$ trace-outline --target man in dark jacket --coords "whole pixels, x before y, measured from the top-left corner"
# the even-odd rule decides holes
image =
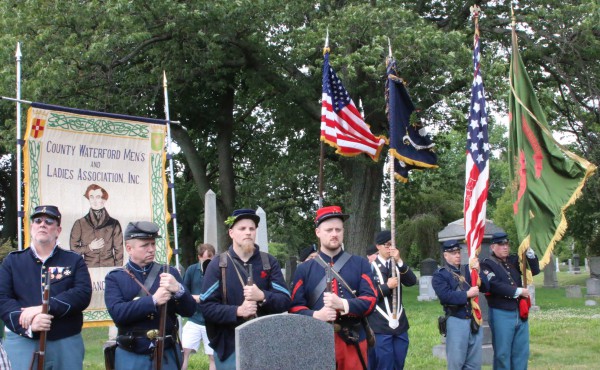
[[[334,336],[336,364],[337,370],[344,370],[366,368],[367,360],[367,347],[366,332],[362,322],[363,318],[370,314],[375,306],[377,294],[373,285],[371,270],[366,259],[343,251],[344,222],[349,216],[342,213],[340,206],[329,206],[318,209],[315,220],[315,232],[319,242],[319,254],[313,259],[299,265],[294,275],[292,289],[292,306],[289,312],[310,316],[322,321],[335,322],[334,328],[338,329]],[[328,270],[332,271],[330,284],[326,284]],[[326,285],[331,285],[331,291],[326,291]]]
[[[417,284],[417,277],[409,267],[400,257],[398,249],[392,247],[390,230],[384,230],[376,235],[375,245],[378,251],[378,256],[371,264],[376,287],[378,292],[377,307],[368,318],[370,324],[375,334],[376,342],[374,349],[374,358],[369,359],[370,369],[403,369],[409,345],[409,338],[408,334],[409,324],[402,302],[402,285],[409,287]],[[392,297],[395,290],[397,295],[395,318],[394,317]],[[396,277],[392,277],[392,269],[395,269]]]
[[[240,209],[233,212],[227,222],[232,243],[228,250],[212,260],[208,266],[204,276],[201,298],[201,309],[204,316],[211,347],[215,350],[214,358],[217,369],[235,369],[236,364],[235,351],[235,327],[255,317],[286,312],[290,304],[290,295],[278,262],[272,255],[260,251],[258,245],[255,244],[256,232],[260,219],[253,209]]]
[[[156,343],[161,317],[161,306],[167,305],[166,325],[162,363],[162,370],[178,370],[181,364],[181,349],[176,340],[178,328],[177,314],[187,317],[192,316],[196,309],[196,303],[190,292],[183,287],[181,276],[173,266],[165,270],[165,266],[154,262],[156,249],[155,239],[160,237],[158,233],[159,229],[155,223],[146,221],[130,222],[125,231],[126,249],[130,259],[123,268],[116,269],[107,274],[105,281],[105,302],[110,315],[118,329],[117,344],[115,355],[115,369],[151,370],[156,359]]]
[[[87,308],[91,300],[92,288],[88,269],[80,255],[60,248],[56,243],[61,230],[61,213],[55,205],[37,206],[32,214],[30,227],[31,243],[30,247],[24,250],[10,253],[4,260],[0,269],[0,314],[8,329],[5,344],[5,348],[14,369],[28,369],[34,352],[38,350],[40,332],[47,331],[47,342],[45,354],[45,367],[61,370],[82,369],[85,350],[81,332],[83,321],[82,311]],[[46,284],[50,284],[50,296],[47,314],[42,313],[42,305],[43,291]]]
[[[446,324],[446,348],[447,366],[448,370],[480,369],[482,365],[482,329],[474,319],[471,299],[478,296],[480,291],[487,292],[487,282],[485,278],[480,279],[482,284],[480,289],[476,282],[472,283],[469,265],[465,264],[461,265],[461,246],[457,240],[447,240],[442,247],[445,264],[433,274],[432,286],[444,308],[447,317]],[[479,264],[478,259],[473,259],[472,264],[473,268],[479,271]]]
[[[529,356],[529,328],[526,313],[529,301],[529,290],[523,287],[521,275],[526,273],[522,268],[517,255],[510,255],[509,239],[506,233],[502,232],[493,234],[490,247],[492,252],[490,258],[486,258],[481,264],[481,269],[489,284],[489,292],[486,296],[489,308],[489,322],[492,333],[492,342],[494,349],[494,369],[526,369]],[[538,258],[532,250],[528,249],[525,255],[533,276],[537,275],[540,271]],[[524,306],[521,312],[520,305]]]

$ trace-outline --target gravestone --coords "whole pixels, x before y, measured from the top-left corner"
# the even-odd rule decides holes
[[[600,256],[589,257],[589,265],[590,277],[593,278],[600,279]]]
[[[261,207],[257,207],[256,213],[260,218],[259,226],[256,233],[256,242],[259,246],[260,251],[267,252],[268,254],[268,235],[267,224],[266,213]]]
[[[573,273],[573,270],[572,259],[568,259],[568,273]]]
[[[586,297],[600,297],[600,279],[592,278],[590,278],[586,280],[586,288],[587,294],[586,292]]]
[[[544,275],[544,287],[551,288],[558,288],[558,281],[556,271],[556,266],[555,260],[556,262],[555,256],[551,255],[549,263],[545,266],[543,271]]]
[[[429,301],[436,300],[437,296],[432,286],[433,273],[437,270],[438,266],[436,261],[430,258],[422,260],[420,267],[419,288],[419,296],[417,297],[418,301]]]
[[[220,246],[218,242],[218,224],[216,201],[216,194],[212,190],[208,190],[205,194],[205,198],[204,225],[204,243],[210,244],[214,246],[217,252],[223,252],[219,250]]]
[[[582,296],[582,291],[581,286],[577,285],[569,285],[571,286],[566,286],[566,297],[569,298],[581,298]]]
[[[235,328],[236,370],[273,369],[299,370],[312,369],[335,369],[335,354],[333,325],[304,315],[283,313],[256,318]]]
[[[580,256],[577,254],[573,254],[573,273],[575,274],[579,274],[581,273],[580,266]]]

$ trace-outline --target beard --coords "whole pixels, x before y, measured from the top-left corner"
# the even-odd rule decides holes
[[[249,240],[244,240],[241,245],[241,247],[244,253],[250,254],[250,253],[254,252],[255,246],[254,247],[254,242]]]

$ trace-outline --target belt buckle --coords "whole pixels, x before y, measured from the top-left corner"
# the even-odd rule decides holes
[[[159,331],[156,329],[151,329],[153,330],[148,330],[146,334],[146,337],[151,340],[155,340],[159,335]]]

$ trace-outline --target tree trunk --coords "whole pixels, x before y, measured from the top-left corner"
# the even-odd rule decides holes
[[[351,183],[349,193],[349,202],[344,211],[351,215],[345,224],[345,233],[344,242],[345,250],[356,255],[364,256],[366,252],[366,248],[374,242],[374,236],[380,229],[381,218],[380,211],[380,204],[383,176],[383,167],[384,161],[381,160],[376,163],[371,163],[360,158],[345,158],[340,161],[345,178],[351,179]]]

